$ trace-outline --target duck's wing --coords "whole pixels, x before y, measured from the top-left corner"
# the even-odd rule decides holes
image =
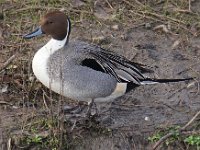
[[[126,81],[128,82],[132,82],[135,84],[139,85],[141,84],[141,80],[144,80],[145,78],[141,72],[144,71],[148,71],[148,69],[143,68],[143,67],[136,63],[134,63],[130,61],[126,58],[122,56],[107,50],[100,48],[100,50],[98,51],[90,51],[90,55],[101,65],[104,70],[104,71],[113,76],[118,80],[118,82]]]

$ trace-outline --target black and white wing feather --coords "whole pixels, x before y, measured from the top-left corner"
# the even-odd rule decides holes
[[[139,85],[141,84],[141,80],[144,80],[145,78],[141,72],[143,69],[143,71],[146,69],[137,64],[130,61],[124,57],[120,55],[116,55],[116,54],[110,51],[105,50],[101,48],[101,49],[102,50],[93,52],[94,51],[90,51],[91,56],[100,64],[105,71],[116,78],[118,82],[124,81],[128,82],[132,82],[135,84]]]

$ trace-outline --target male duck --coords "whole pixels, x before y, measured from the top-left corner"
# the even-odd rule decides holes
[[[24,38],[31,38],[43,34],[51,35],[52,39],[48,43],[38,50],[33,59],[32,65],[33,71],[38,80],[55,92],[69,98],[81,101],[89,101],[93,100],[96,102],[107,102],[123,95],[132,89],[140,85],[156,83],[176,82],[188,80],[192,78],[182,79],[152,79],[145,77],[142,73],[149,70],[147,70],[138,64],[130,61],[124,57],[109,51],[105,50],[98,46],[75,40],[69,40],[70,30],[70,20],[63,12],[55,11],[47,14],[42,18],[40,27],[33,32],[24,36]]]

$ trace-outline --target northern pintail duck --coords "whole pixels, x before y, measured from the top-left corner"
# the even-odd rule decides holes
[[[132,89],[140,85],[159,83],[176,82],[188,80],[192,78],[182,79],[152,79],[143,75],[143,72],[149,71],[136,63],[130,61],[124,57],[113,52],[104,49],[96,45],[86,43],[86,42],[75,40],[69,40],[70,31],[71,27],[70,20],[63,12],[56,11],[46,14],[41,20],[41,26],[31,33],[24,36],[24,38],[31,38],[43,34],[51,35],[52,39],[48,43],[38,50],[33,59],[32,64],[33,71],[38,80],[55,92],[69,98],[81,101],[88,101],[93,100],[96,102],[107,102],[123,95]]]

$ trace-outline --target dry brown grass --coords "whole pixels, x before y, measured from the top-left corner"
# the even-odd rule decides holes
[[[1,101],[6,103],[4,107],[11,107],[11,109],[16,109],[18,114],[21,117],[17,117],[19,124],[15,125],[16,132],[10,132],[10,138],[14,140],[14,144],[9,140],[10,147],[15,147],[16,149],[20,147],[26,148],[37,147],[37,148],[56,149],[63,147],[70,149],[79,142],[81,138],[80,133],[89,125],[96,132],[102,131],[102,133],[107,130],[92,122],[78,126],[74,129],[77,133],[73,134],[69,131],[72,125],[67,122],[64,123],[62,116],[59,115],[57,109],[60,99],[58,95],[49,96],[50,92],[38,82],[36,82],[31,67],[31,61],[36,49],[34,48],[39,47],[37,43],[44,43],[48,38],[41,38],[30,40],[23,40],[22,35],[33,30],[38,24],[39,18],[48,11],[57,10],[62,10],[68,14],[72,21],[72,25],[77,27],[84,33],[88,30],[84,23],[95,24],[99,27],[107,28],[107,26],[115,23],[119,23],[125,28],[135,28],[139,26],[149,26],[159,32],[166,33],[171,35],[182,34],[185,36],[199,36],[200,26],[200,18],[199,14],[191,9],[191,1],[185,0],[156,0],[142,1],[140,2],[136,0],[112,0],[114,1],[107,0],[98,2],[98,5],[95,5],[96,1],[87,1],[82,3],[78,0],[76,4],[69,0],[48,0],[39,1],[35,0],[31,1],[25,0],[19,0],[9,1],[5,0],[0,2],[0,62],[1,80],[2,84],[9,85],[9,90],[1,95]],[[89,37],[90,42],[94,40]],[[73,36],[79,35],[76,32]]]

